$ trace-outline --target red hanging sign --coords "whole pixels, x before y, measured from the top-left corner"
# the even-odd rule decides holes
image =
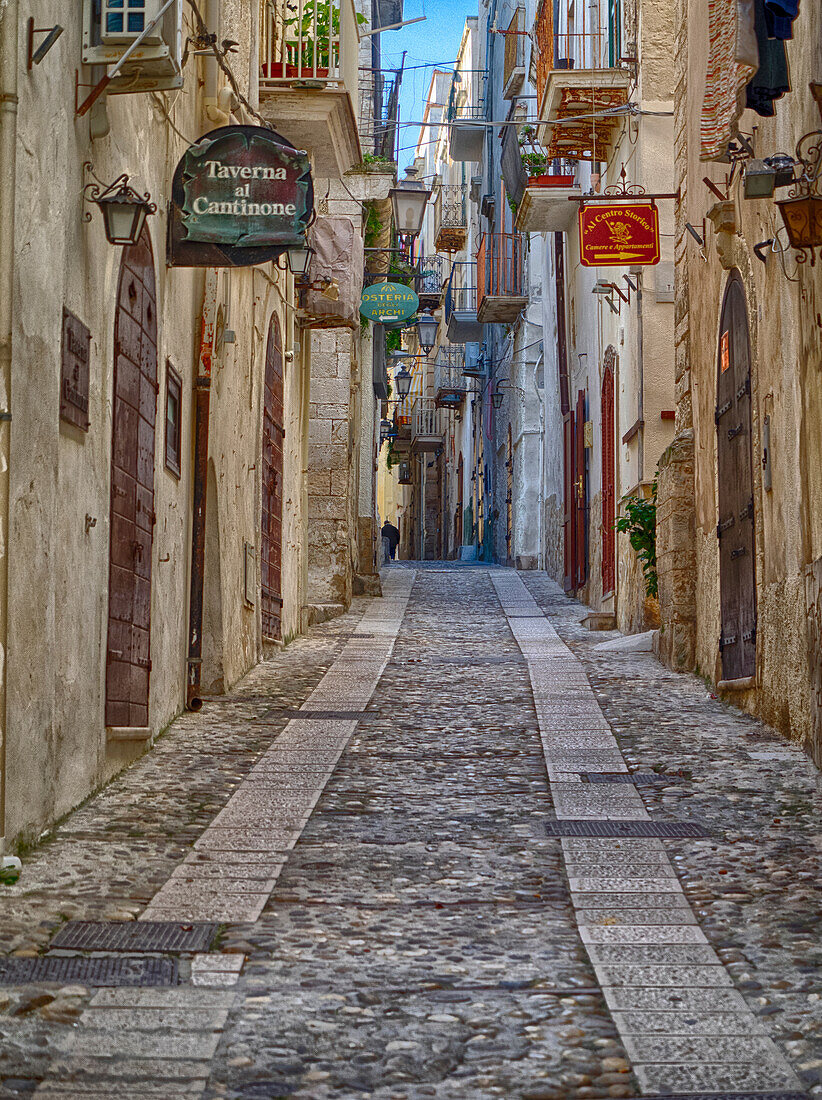
[[[658,210],[653,202],[640,203],[592,204],[582,206],[579,211],[580,255],[581,265],[589,267],[616,267],[657,264],[660,259],[660,248]]]

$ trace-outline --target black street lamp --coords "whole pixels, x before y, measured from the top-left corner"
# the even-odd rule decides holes
[[[417,324],[417,331],[419,343],[425,353],[428,355],[435,345],[440,322],[429,312],[420,315]]]
[[[431,195],[431,191],[425,188],[424,183],[417,179],[417,170],[412,166],[406,169],[406,177],[394,188],[390,189],[389,194],[391,199],[394,223],[397,232],[402,235],[416,237],[421,232],[426,204]]]
[[[412,382],[412,375],[404,365],[395,373],[395,381],[400,399],[405,399],[409,394]]]

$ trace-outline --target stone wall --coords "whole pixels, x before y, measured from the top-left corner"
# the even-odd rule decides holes
[[[352,587],[351,460],[353,426],[350,413],[352,382],[353,333],[346,329],[311,331],[311,371],[308,440],[308,579],[306,600],[309,605],[339,605],[343,610],[351,603]]]

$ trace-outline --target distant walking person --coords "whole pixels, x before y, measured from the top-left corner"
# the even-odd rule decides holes
[[[400,538],[400,532],[396,526],[386,520],[381,530],[382,537],[388,545],[388,549],[391,561],[395,559],[397,548]]]

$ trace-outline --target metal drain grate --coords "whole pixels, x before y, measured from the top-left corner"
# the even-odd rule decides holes
[[[51,942],[51,947],[67,950],[88,951],[157,952],[207,952],[217,930],[218,924],[201,922],[193,923],[134,921],[104,922],[86,921],[69,921],[60,929]]]
[[[636,1100],[809,1100],[807,1092],[797,1092],[767,1091],[765,1092],[717,1092],[646,1096]]]
[[[179,984],[178,966],[176,959],[134,957],[124,958],[71,956],[45,956],[47,957],[24,958],[13,957],[0,959],[0,985],[18,985],[41,982],[77,983],[91,987],[172,986]]]
[[[572,820],[545,821],[546,832],[551,836],[584,837],[652,837],[665,838],[688,837],[705,837],[710,835],[703,827],[695,823],[636,820]]]
[[[626,783],[640,786],[665,785],[683,782],[680,778],[656,773],[644,773],[640,772],[628,773],[586,772],[580,774],[583,782],[594,783]]]
[[[285,708],[279,708],[268,712],[261,716],[263,720],[276,717],[276,718],[287,717],[292,720],[358,720],[365,716],[363,711],[348,711],[312,710]]]

